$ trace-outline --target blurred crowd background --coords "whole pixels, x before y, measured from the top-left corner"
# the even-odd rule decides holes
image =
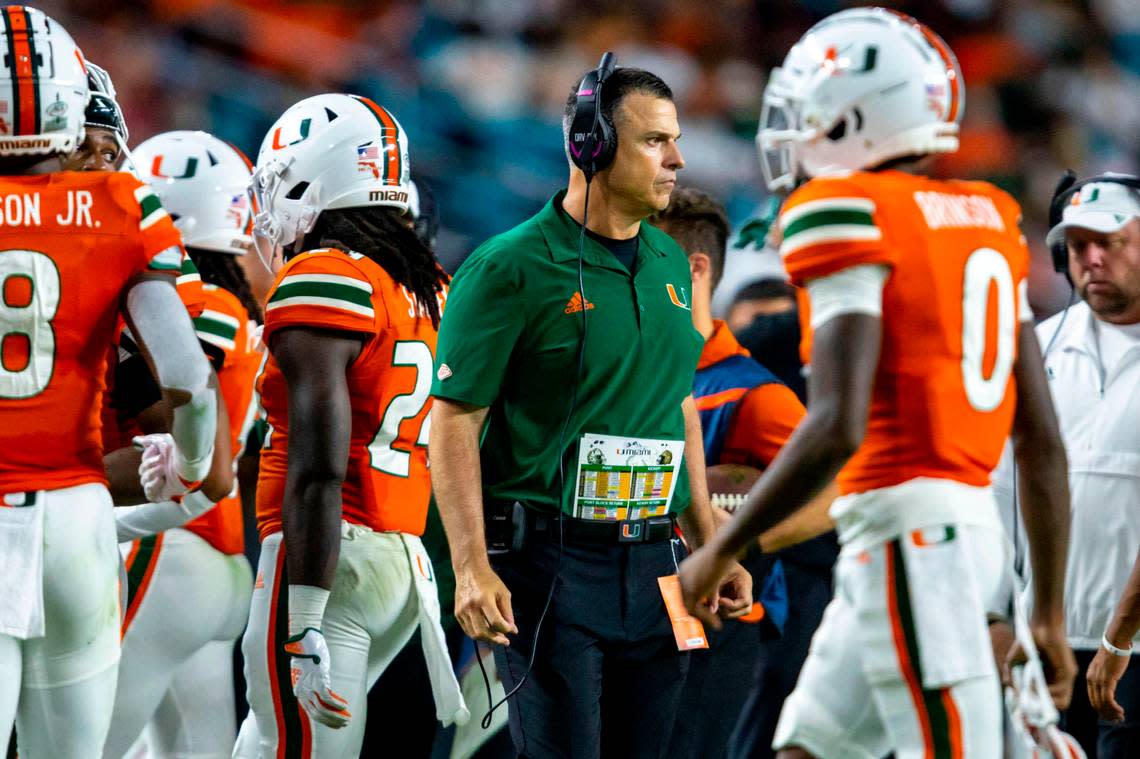
[[[129,124],[132,146],[160,130],[201,128],[233,142],[253,157],[270,123],[295,100],[323,91],[347,91],[369,96],[394,111],[411,137],[413,170],[432,185],[442,210],[439,256],[451,270],[480,242],[532,215],[566,179],[559,118],[567,92],[606,49],[616,50],[620,63],[648,68],[663,77],[676,92],[687,164],[681,181],[708,190],[724,200],[738,232],[765,204],[753,141],[766,74],[815,20],[854,3],[829,0],[434,0],[419,3],[387,0],[134,0],[111,7],[103,0],[44,0],[37,5],[71,29],[88,58],[111,71]],[[1063,306],[1069,288],[1050,268],[1042,240],[1053,186],[1065,166],[1086,174],[1107,170],[1135,171],[1140,147],[1140,16],[1132,0],[917,0],[880,3],[914,15],[940,33],[957,53],[968,86],[961,151],[938,162],[938,175],[992,180],[1018,197],[1026,212],[1025,232],[1035,253],[1029,296],[1040,318]],[[730,256],[728,289],[771,274],[778,262],[753,247],[754,225]]]

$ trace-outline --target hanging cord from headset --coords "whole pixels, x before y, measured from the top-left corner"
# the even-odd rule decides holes
[[[566,415],[561,427],[558,446],[559,466],[559,502],[558,525],[559,538],[558,559],[542,611],[536,623],[528,665],[518,683],[498,701],[492,704],[491,684],[479,651],[479,643],[475,641],[475,656],[484,682],[488,708],[481,720],[481,727],[485,730],[490,728],[494,712],[516,694],[526,682],[533,668],[542,627],[551,605],[561,571],[564,543],[565,461],[564,449],[565,437],[575,410],[584,367],[585,347],[588,323],[587,318],[587,299],[584,284],[584,248],[588,218],[588,204],[592,177],[587,174],[583,215],[578,244],[577,268],[578,286],[583,305],[581,312],[582,328],[578,347],[577,368]]]

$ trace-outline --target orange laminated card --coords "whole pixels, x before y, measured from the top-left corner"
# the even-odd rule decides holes
[[[678,650],[683,651],[698,649],[705,649],[709,647],[707,637],[701,621],[689,614],[683,602],[682,594],[678,576],[670,575],[657,578],[659,585],[673,629]]]

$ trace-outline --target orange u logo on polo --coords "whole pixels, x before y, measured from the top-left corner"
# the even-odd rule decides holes
[[[670,299],[674,306],[687,310],[691,310],[687,300],[687,296],[683,287],[681,289],[681,294],[679,297],[677,291],[672,284],[666,284],[666,288]]]

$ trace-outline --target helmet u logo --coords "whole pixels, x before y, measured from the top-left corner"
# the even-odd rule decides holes
[[[187,159],[187,164],[184,172],[180,175],[171,175],[163,173],[162,166],[164,156],[160,154],[154,157],[151,169],[151,174],[156,177],[162,178],[185,179],[193,177],[196,172],[198,161],[197,157],[191,157]]]
[[[299,129],[299,136],[295,139],[289,142],[282,142],[282,131],[283,127],[278,127],[273,134],[273,140],[271,146],[272,150],[279,150],[289,146],[297,144],[308,137],[312,119],[306,118],[300,122]]]

